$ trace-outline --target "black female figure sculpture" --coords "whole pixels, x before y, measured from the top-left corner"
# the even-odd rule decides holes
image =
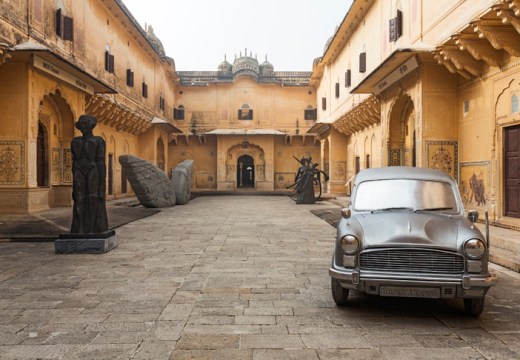
[[[82,136],[74,138],[71,143],[72,160],[73,184],[72,195],[74,203],[73,208],[73,216],[71,228],[71,233],[87,234],[96,233],[102,233],[108,230],[108,226],[105,195],[106,187],[106,171],[105,156],[106,148],[105,141],[101,137],[93,135],[93,130],[97,123],[96,117],[89,115],[81,115],[75,125],[81,132]]]

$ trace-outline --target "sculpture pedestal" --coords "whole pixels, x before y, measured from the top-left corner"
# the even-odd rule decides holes
[[[115,234],[115,230],[109,230],[102,233],[82,234],[68,233],[59,235],[59,239],[55,241],[55,254],[102,254],[107,252],[118,246],[117,235]]]

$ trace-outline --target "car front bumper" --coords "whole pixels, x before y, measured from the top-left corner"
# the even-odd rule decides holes
[[[346,268],[332,265],[329,271],[329,275],[333,278],[339,281],[344,288],[362,291],[372,294],[379,295],[385,295],[380,292],[382,287],[388,288],[389,287],[401,289],[417,288],[430,289],[440,289],[438,297],[446,298],[461,297],[483,297],[491,286],[496,285],[496,274],[491,273],[486,275],[476,274],[461,274],[459,275],[399,273],[371,271],[361,271],[356,268]]]

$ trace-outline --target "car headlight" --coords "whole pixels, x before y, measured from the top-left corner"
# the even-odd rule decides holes
[[[358,239],[355,236],[351,235],[346,235],[341,238],[340,243],[341,246],[343,250],[346,254],[353,254],[357,252],[359,248],[360,244]]]
[[[486,249],[486,245],[485,244],[482,240],[478,239],[470,239],[465,242],[463,248],[464,252],[469,258],[474,259],[478,259],[482,257],[483,256]]]

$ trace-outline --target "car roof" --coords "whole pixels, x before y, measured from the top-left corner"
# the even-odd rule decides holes
[[[355,182],[357,184],[361,182],[366,181],[385,179],[411,179],[428,180],[448,182],[456,185],[455,181],[451,176],[440,170],[426,168],[422,168],[401,166],[388,166],[390,167],[373,168],[362,170],[356,175]]]

